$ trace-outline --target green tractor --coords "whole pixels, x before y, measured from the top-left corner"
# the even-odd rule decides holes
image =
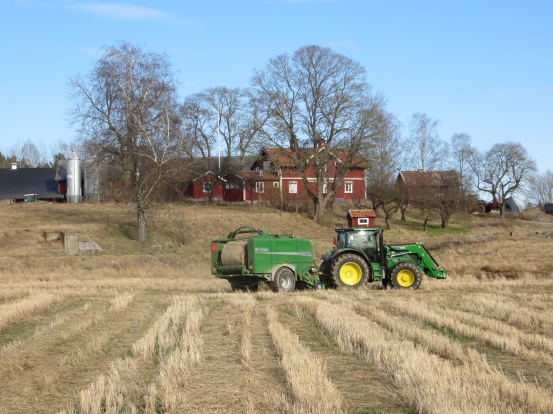
[[[385,286],[406,289],[417,289],[421,283],[423,272],[430,277],[441,279],[446,278],[446,273],[421,243],[394,245],[384,245],[383,240],[383,231],[376,228],[336,228],[335,248],[322,257],[323,262],[319,268],[315,264],[312,245],[309,239],[297,238],[291,234],[271,234],[267,231],[246,227],[242,227],[231,232],[224,238],[213,239],[211,243],[211,269],[214,276],[228,280],[233,291],[256,291],[260,285],[267,284],[274,291],[292,292],[298,287],[318,289],[328,287],[347,289],[355,289],[369,282],[381,282]]]
[[[417,289],[422,281],[422,274],[439,279],[446,279],[446,273],[421,243],[386,245],[383,241],[383,230],[376,228],[338,228],[334,243],[336,247],[321,257],[323,261],[320,267],[320,280],[326,286],[332,286],[344,289],[355,289],[369,282],[380,282],[385,286],[402,289]]]

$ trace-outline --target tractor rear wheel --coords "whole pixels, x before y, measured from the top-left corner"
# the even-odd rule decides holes
[[[422,274],[419,268],[415,265],[409,262],[399,262],[392,270],[390,277],[392,287],[400,289],[417,289],[420,285],[422,281]]]
[[[358,287],[366,284],[368,280],[370,271],[366,262],[359,256],[352,254],[343,254],[333,261],[330,267],[330,275],[333,285],[338,288],[345,289],[357,289]]]
[[[293,271],[286,267],[281,267],[276,273],[273,281],[269,283],[270,289],[274,292],[280,292],[278,291],[287,292],[293,292],[295,289],[296,281],[296,277]]]

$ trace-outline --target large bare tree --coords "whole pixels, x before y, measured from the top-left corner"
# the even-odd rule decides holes
[[[82,140],[100,160],[117,160],[123,174],[120,180],[131,189],[136,204],[138,227],[138,241],[143,244],[146,240],[146,211],[157,184],[166,176],[174,172],[176,163],[170,162],[180,155],[185,141],[177,110],[176,84],[167,56],[145,50],[129,43],[124,42],[116,46],[105,48],[101,57],[87,76],[77,75],[69,79],[70,95],[74,105],[68,112],[70,123],[76,127]]]
[[[314,205],[314,220],[319,222],[323,216],[326,203],[332,199],[349,170],[367,162],[358,154],[374,134],[379,134],[386,117],[383,97],[372,93],[366,78],[364,67],[346,56],[337,53],[326,47],[314,46],[302,46],[291,55],[283,54],[269,60],[264,69],[255,71],[252,81],[256,101],[264,106],[270,116],[264,128],[266,136],[289,160],[299,172],[305,188]],[[316,177],[316,187],[312,189],[308,179],[309,171]],[[327,169],[333,160],[337,167],[331,178]]]
[[[430,170],[440,169],[448,159],[448,146],[446,142],[440,139],[438,129],[440,122],[429,117],[427,114],[418,112],[413,115],[409,122],[409,138],[406,155],[406,164],[415,169]]]
[[[478,152],[471,158],[470,163],[474,175],[475,185],[478,190],[488,193],[492,196],[493,202],[500,207],[500,217],[503,218],[506,204],[506,199],[522,188],[525,183],[530,179],[532,174],[536,169],[536,164],[529,156],[525,148],[519,143],[508,142],[495,144],[491,149],[483,153]]]

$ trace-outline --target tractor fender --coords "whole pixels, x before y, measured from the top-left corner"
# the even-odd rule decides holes
[[[399,265],[399,264],[406,263],[404,262],[410,263],[416,266],[417,267],[419,267],[419,265],[415,262],[411,260],[407,260],[404,259],[400,260],[399,260],[393,264],[394,265],[389,268],[388,268],[386,273],[386,277],[388,280],[395,267]]]
[[[364,260],[367,264],[370,264],[370,262],[364,254],[358,250],[345,248],[346,249],[337,250],[333,252],[330,254],[326,254],[321,257],[321,260],[323,260],[323,262],[331,262],[335,260],[335,259],[343,254],[354,254],[358,256]]]
[[[275,275],[277,271],[283,267],[289,268],[294,274],[296,277],[297,279],[296,266],[292,264],[286,263],[287,264],[283,264],[282,263],[274,266],[273,267],[271,270],[271,276],[270,281],[274,281]]]

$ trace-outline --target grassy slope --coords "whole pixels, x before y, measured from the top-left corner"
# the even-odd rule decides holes
[[[383,369],[355,354],[342,351],[331,336],[323,333],[310,313],[298,310],[297,298],[317,298],[325,306],[345,300],[377,307],[398,322],[421,332],[435,333],[481,353],[511,381],[521,381],[522,374],[550,392],[553,386],[549,372],[553,362],[552,350],[541,356],[523,343],[524,333],[536,333],[553,341],[550,328],[553,320],[547,316],[553,302],[550,276],[553,269],[551,250],[553,226],[548,217],[536,215],[537,220],[499,220],[493,216],[480,217],[466,216],[456,217],[446,232],[434,226],[425,234],[419,222],[397,223],[394,230],[386,232],[387,243],[422,241],[451,275],[444,281],[425,280],[419,292],[382,291],[378,286],[356,292],[307,292],[290,295],[274,295],[264,291],[256,295],[249,327],[254,355],[246,363],[240,355],[246,323],[241,308],[234,302],[227,282],[214,279],[209,273],[209,239],[222,236],[239,226],[250,226],[312,239],[317,257],[332,246],[333,228],[344,225],[345,210],[328,214],[325,225],[318,225],[300,215],[249,206],[170,205],[158,206],[150,214],[148,228],[149,241],[144,247],[136,244],[132,206],[107,204],[55,205],[11,205],[0,203],[0,313],[12,312],[12,304],[27,303],[27,308],[17,311],[0,333],[0,397],[4,404],[0,412],[55,412],[78,403],[78,394],[103,375],[107,375],[117,358],[131,355],[132,344],[144,335],[176,295],[196,295],[205,299],[209,311],[203,323],[204,362],[190,369],[185,398],[194,412],[237,412],[286,411],[294,401],[294,391],[279,368],[279,356],[272,347],[266,325],[268,308],[275,309],[282,324],[297,336],[312,353],[324,359],[329,376],[345,398],[348,412],[415,412],[413,404],[404,400],[405,390]],[[452,311],[473,312],[474,323],[489,319],[489,308],[477,315],[478,306],[465,306],[470,301],[493,300],[531,314],[527,322],[508,319],[525,312],[506,311],[505,316],[491,314],[489,321],[502,320],[518,329],[522,351],[518,354],[489,345],[494,340],[453,330],[461,324],[453,320],[451,327],[438,325],[409,314],[408,309],[429,307],[429,315],[437,314],[442,321]],[[44,242],[44,231],[75,232],[81,240],[92,239],[105,249],[101,254],[64,255],[60,241]],[[129,399],[139,405],[152,383],[159,383],[159,360],[139,362],[136,376],[122,382],[135,387],[126,391]],[[370,319],[377,315],[373,309],[343,307],[343,316],[354,311]],[[113,301],[126,295],[134,297],[125,309],[114,309]],[[45,297],[51,302],[32,308],[33,299]],[[404,311],[387,305],[407,303]],[[183,248],[171,249],[174,242],[184,244]],[[433,342],[421,342],[423,350]],[[216,388],[217,394],[204,392]]]

